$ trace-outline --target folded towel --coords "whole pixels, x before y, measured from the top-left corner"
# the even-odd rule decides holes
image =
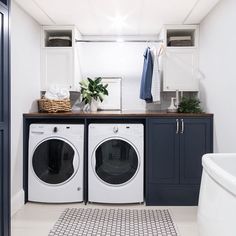
[[[68,89],[64,88],[59,88],[55,86],[51,86],[48,90],[47,92],[46,90],[45,97],[46,99],[55,100],[59,100],[68,99],[70,98],[70,94]]]

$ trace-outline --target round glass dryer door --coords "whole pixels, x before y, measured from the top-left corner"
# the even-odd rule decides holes
[[[55,184],[61,184],[67,182],[76,172],[78,168],[78,157],[73,147],[67,142],[60,139],[48,139],[39,144],[36,148],[33,154],[32,161],[32,167],[35,173],[40,180],[48,184],[54,185]]]
[[[95,152],[95,156],[96,162],[95,167],[95,171],[98,177],[103,181],[109,184],[116,185],[120,185],[125,183],[131,180],[137,172],[139,164],[139,159],[137,154],[135,150],[132,145],[125,141],[120,139],[112,139],[107,141],[106,141],[99,145]]]

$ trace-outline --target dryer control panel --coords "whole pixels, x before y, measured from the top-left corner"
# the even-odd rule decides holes
[[[89,126],[89,130],[92,131],[96,131],[97,134],[116,135],[127,135],[138,136],[143,135],[144,131],[144,127],[143,124],[90,124]]]

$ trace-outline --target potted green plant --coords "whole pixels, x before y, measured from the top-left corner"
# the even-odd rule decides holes
[[[194,97],[183,97],[178,107],[178,112],[183,113],[199,113],[203,112],[200,106],[200,100],[198,98]]]
[[[104,96],[108,96],[108,89],[107,91],[108,84],[105,84],[105,85],[101,82],[103,78],[99,77],[94,80],[88,78],[80,82],[82,101],[86,103],[84,104],[89,104],[90,106],[90,110],[94,112],[95,111],[97,111],[99,102],[103,102],[104,98]]]

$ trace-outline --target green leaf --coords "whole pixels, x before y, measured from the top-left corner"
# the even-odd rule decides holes
[[[103,93],[105,94],[103,95],[109,95],[108,90],[105,89]]]
[[[89,91],[93,92],[94,90],[94,88],[92,84],[90,83],[88,87]]]
[[[104,98],[103,99],[103,95],[104,94],[100,93],[98,95],[101,102],[103,102]]]
[[[89,82],[89,84],[93,85],[94,83],[94,81],[92,79],[88,78],[87,78]]]
[[[103,78],[99,77],[95,79],[95,83],[98,84],[103,80],[101,79]]]

